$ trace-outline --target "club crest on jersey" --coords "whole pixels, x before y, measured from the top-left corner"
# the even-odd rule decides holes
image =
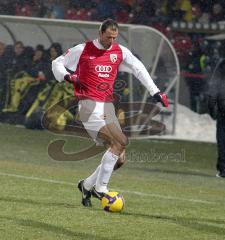
[[[112,63],[115,63],[117,60],[117,54],[110,54],[110,59]]]

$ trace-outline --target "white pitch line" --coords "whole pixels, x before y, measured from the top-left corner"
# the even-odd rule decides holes
[[[49,179],[42,178],[30,176],[25,176],[21,175],[13,174],[8,173],[0,172],[0,176],[5,176],[19,178],[23,179],[32,180],[46,182],[56,184],[69,185],[73,185],[73,186],[76,184],[69,182],[61,181]]]
[[[130,191],[124,190],[123,192],[129,193],[142,196],[148,196],[158,198],[169,200],[174,200],[190,202],[195,203],[212,204],[218,204],[215,202],[205,200],[197,199],[190,199],[177,197],[161,195],[159,194],[149,193],[145,193],[134,191]],[[120,191],[122,191],[121,189]]]
[[[130,191],[121,189],[117,189],[117,191],[123,192],[126,193],[133,194],[141,196],[153,197],[158,198],[169,200],[171,200],[184,201],[193,203],[210,204],[217,204],[217,202],[208,201],[206,200],[196,199],[178,198],[180,197],[167,196],[158,194],[150,193],[146,193],[134,191]],[[67,185],[72,186],[76,185],[74,183],[57,180],[42,178],[37,177],[20,175],[8,173],[0,172],[0,176],[4,176],[18,178],[29,180],[32,180],[41,182],[45,182],[49,183]]]

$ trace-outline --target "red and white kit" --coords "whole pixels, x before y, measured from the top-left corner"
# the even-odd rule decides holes
[[[125,47],[120,45],[117,43],[113,43],[109,49],[105,49],[100,43],[97,38],[96,40],[78,45],[70,49],[63,55],[59,57],[52,62],[52,69],[56,79],[60,82],[64,80],[64,76],[68,73],[67,69],[78,74],[78,79],[74,84],[75,94],[80,100],[79,102],[80,118],[84,126],[91,136],[95,139],[99,130],[108,123],[114,123],[119,127],[118,121],[115,115],[114,108],[112,103],[113,99],[113,88],[117,75],[118,71],[131,73],[145,86],[152,96],[159,91],[143,64]]]

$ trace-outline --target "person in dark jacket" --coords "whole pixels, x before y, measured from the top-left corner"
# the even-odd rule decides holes
[[[50,61],[46,59],[44,47],[41,45],[37,45],[37,46],[34,52],[32,48],[33,55],[28,67],[18,74],[13,78],[10,81],[10,96],[7,103],[2,111],[5,112],[17,112],[21,103],[30,91],[33,86],[37,86],[38,84],[41,88],[41,85],[46,81],[44,80],[48,80],[50,76],[52,76],[51,70]]]
[[[208,99],[208,105],[209,113],[211,117],[217,120],[217,130],[216,134],[217,138],[218,158],[217,163],[217,168],[218,172],[216,176],[219,177],[225,178],[225,58],[218,63],[212,76]]]
[[[6,60],[7,62],[6,57],[5,45],[4,43],[0,41],[0,112],[4,104],[5,98],[5,94],[7,82],[6,75],[6,69],[7,67]]]

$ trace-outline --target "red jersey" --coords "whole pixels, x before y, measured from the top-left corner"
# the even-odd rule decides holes
[[[112,95],[113,93],[113,87],[118,71],[132,73],[148,90],[152,96],[159,91],[142,62],[133,55],[130,50],[120,44],[114,43],[109,49],[105,49],[97,39],[90,42],[79,44],[71,48],[64,54],[52,61],[52,70],[56,79],[60,82],[64,81],[64,77],[68,74],[68,70],[78,75],[78,79],[75,85],[75,95],[81,99],[90,99],[101,102],[111,102],[113,99]]]
[[[78,81],[74,84],[75,86],[75,95],[80,99],[92,99],[97,101],[110,102],[113,100],[113,89],[115,80],[117,76],[119,66],[122,61],[122,51],[118,44],[114,43],[111,48],[106,50],[102,49],[98,49],[92,42],[87,42],[81,55],[78,63],[76,72],[78,77]]]

